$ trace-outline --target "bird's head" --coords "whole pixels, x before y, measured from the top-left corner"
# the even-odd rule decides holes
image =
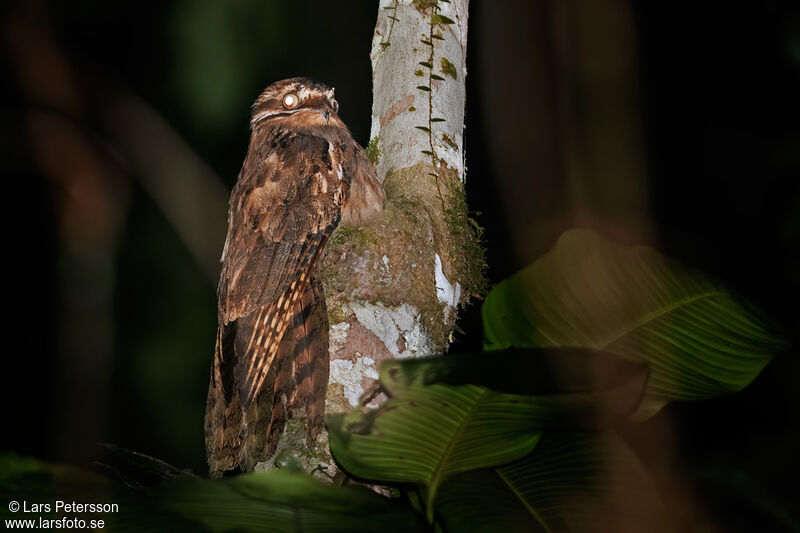
[[[277,120],[290,122],[296,127],[327,126],[325,125],[343,126],[338,116],[338,103],[334,97],[334,89],[326,84],[302,77],[284,79],[274,83],[267,87],[258,97],[252,107],[251,125],[254,129],[260,122]]]

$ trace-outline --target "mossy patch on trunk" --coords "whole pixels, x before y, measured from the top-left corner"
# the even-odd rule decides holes
[[[466,303],[470,296],[482,294],[486,286],[484,277],[485,263],[478,227],[470,222],[463,186],[456,171],[443,166],[438,169],[438,177],[431,176],[432,167],[427,163],[420,163],[412,167],[389,172],[384,182],[387,198],[385,211],[374,223],[358,228],[339,227],[331,238],[322,259],[321,278],[325,288],[327,304],[332,324],[347,315],[342,311],[349,302],[355,300],[392,307],[408,304],[420,311],[420,320],[433,341],[436,351],[445,352],[456,317],[455,312],[446,313],[446,305],[437,298],[434,273],[434,258],[437,253],[442,260],[444,274],[452,284],[459,283],[463,289],[460,305]]]

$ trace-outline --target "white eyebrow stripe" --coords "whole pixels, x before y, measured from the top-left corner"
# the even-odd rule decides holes
[[[277,99],[282,103],[285,96],[292,93],[296,94],[299,100],[298,106],[308,99],[314,96],[314,94],[321,95],[330,101],[335,96],[335,88],[330,88],[325,90],[313,89],[302,86],[294,85],[288,90],[284,90],[284,92],[261,94],[254,105],[256,108],[259,104],[263,104],[272,99]],[[258,122],[275,115],[307,111],[311,110],[297,107],[289,110],[282,106],[279,110],[263,109],[251,117],[251,128],[256,126]]]

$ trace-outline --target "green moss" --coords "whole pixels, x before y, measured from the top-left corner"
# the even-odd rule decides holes
[[[365,150],[368,157],[374,166],[378,165],[380,155],[379,140],[379,136],[374,136],[376,137],[371,138]]]
[[[472,218],[466,200],[466,196],[463,185],[459,179],[448,181],[447,201],[448,207],[445,213],[451,236],[451,245],[454,251],[453,258],[457,280],[461,285],[468,296],[484,296],[488,287],[485,272],[487,267],[484,247],[482,242],[484,229]]]
[[[445,16],[438,13],[434,13],[431,17],[431,23],[434,25],[445,25],[454,24],[455,21]]]
[[[328,316],[329,324],[332,325],[347,321],[348,315],[342,307],[337,307],[335,308],[328,308]]]
[[[366,236],[362,228],[357,228],[340,225],[334,232],[329,240],[327,247],[334,250],[339,246],[343,244],[354,244],[361,245],[365,244]]]
[[[413,0],[412,3],[417,10],[424,14],[427,14],[434,7],[438,5],[438,0]]]
[[[446,351],[457,316],[453,310],[438,300],[435,289],[434,253],[440,254],[448,280],[461,285],[465,302],[469,297],[485,292],[486,284],[483,274],[486,267],[481,242],[481,229],[472,223],[457,171],[444,165],[438,171],[437,183],[431,182],[430,173],[434,170],[429,162],[423,162],[410,167],[390,172],[383,183],[388,200],[383,213],[377,221],[360,228],[339,227],[333,235],[322,257],[320,277],[325,287],[330,323],[334,324],[348,320],[349,306],[354,300],[392,307],[408,304],[419,312],[421,323],[430,337],[435,351]]]
[[[416,214],[419,208],[419,202],[407,198],[401,197],[394,200],[394,206],[404,214],[411,222],[415,224],[419,222],[419,220]]]
[[[420,69],[418,69],[413,73],[418,77],[422,77],[424,76],[424,72]]]
[[[285,428],[278,441],[275,453],[271,459],[255,464],[255,470],[259,471],[285,468],[306,472],[323,481],[330,482],[330,476],[327,472],[332,460],[329,451],[327,435],[323,433],[312,443],[307,442],[308,428],[308,421],[304,409],[295,409],[286,423]]]
[[[449,76],[455,80],[459,79],[458,78],[458,74],[455,65],[446,58],[442,57],[440,62],[441,64],[441,72],[447,76]]]
[[[303,471],[302,465],[296,456],[291,452],[284,450],[281,454],[277,455],[274,461],[275,468],[280,469],[289,469],[297,471]],[[299,455],[305,459],[310,454],[305,454],[301,451]]]

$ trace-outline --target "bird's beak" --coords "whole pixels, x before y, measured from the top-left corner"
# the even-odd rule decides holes
[[[330,116],[330,112],[327,110],[321,110],[317,109],[316,112],[320,114],[326,119],[326,123],[329,123]]]

